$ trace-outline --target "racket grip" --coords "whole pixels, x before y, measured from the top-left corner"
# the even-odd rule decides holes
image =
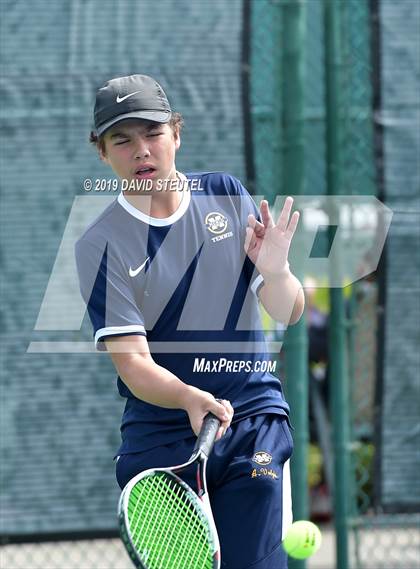
[[[214,414],[208,413],[204,419],[203,424],[197,439],[194,449],[193,454],[200,452],[204,454],[208,457],[212,449],[218,430],[220,426],[221,422]]]

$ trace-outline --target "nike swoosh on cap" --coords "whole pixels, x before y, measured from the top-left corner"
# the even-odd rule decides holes
[[[118,103],[124,102],[123,101],[132,96],[142,91],[138,90],[122,97],[121,98],[118,94],[117,96],[116,101]]]
[[[130,277],[134,277],[138,275],[145,266],[150,257],[148,257],[137,269],[133,270],[130,265],[129,271],[129,275]]]

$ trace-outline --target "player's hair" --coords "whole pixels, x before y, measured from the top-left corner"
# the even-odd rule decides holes
[[[174,134],[179,133],[184,125],[184,120],[181,114],[177,112],[172,112],[171,117],[168,123],[172,130]],[[89,142],[93,144],[100,150],[104,153],[105,151],[105,144],[103,135],[98,136],[94,131],[91,131],[89,138]]]

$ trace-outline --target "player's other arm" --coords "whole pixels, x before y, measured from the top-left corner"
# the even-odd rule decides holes
[[[146,338],[140,335],[105,338],[105,344],[120,378],[137,398],[154,405],[166,408],[184,409],[188,414],[193,431],[198,435],[205,415],[209,412],[214,413],[222,422],[218,435],[218,439],[226,431],[230,424],[233,414],[233,410],[229,402],[225,401],[219,403],[212,394],[185,383],[167,369],[157,364],[151,356]]]
[[[271,215],[267,200],[262,200],[260,207],[261,222],[252,213],[248,217],[248,225],[246,229],[245,250],[251,260],[257,267],[264,280],[264,284],[259,292],[259,297],[266,310],[274,319],[287,325],[296,323],[300,318],[303,312],[305,303],[303,289],[301,283],[290,271],[288,260],[289,248],[299,220],[299,212],[292,213],[293,199],[288,196],[276,224]]]
[[[283,274],[276,277],[265,276],[263,285],[259,291],[259,298],[268,314],[274,319],[287,325],[297,323],[302,315],[304,310],[305,300],[302,286],[300,282],[292,272],[289,270]]]
[[[303,314],[305,303],[303,289],[301,283],[290,270],[281,275],[274,277],[264,276],[264,281],[262,286],[259,290],[258,296],[265,309],[273,319],[286,325],[297,323]]]

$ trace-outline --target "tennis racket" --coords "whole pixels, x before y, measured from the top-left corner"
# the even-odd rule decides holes
[[[123,490],[119,501],[118,512],[121,538],[135,566],[140,569],[220,569],[220,546],[211,510],[206,481],[206,466],[220,423],[217,417],[210,413],[205,418],[190,459],[184,464],[169,468],[154,468],[143,471],[128,482]],[[196,465],[197,494],[177,474],[193,465]]]

